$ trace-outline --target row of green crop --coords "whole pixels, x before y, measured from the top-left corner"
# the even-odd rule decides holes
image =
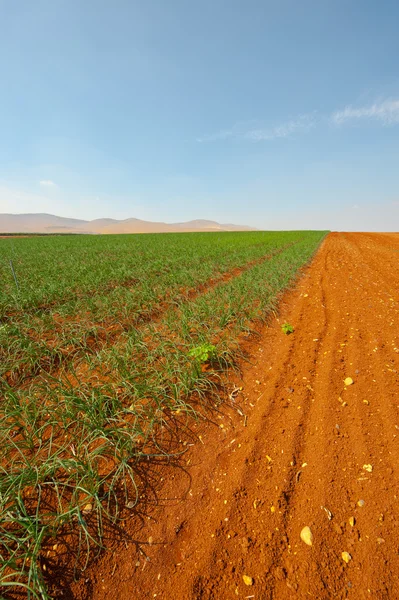
[[[13,389],[3,384],[3,400],[0,409],[0,554],[2,558],[0,577],[3,586],[25,586],[28,597],[49,598],[43,570],[51,571],[51,560],[43,553],[62,531],[75,532],[80,554],[101,541],[103,521],[117,520],[122,511],[135,505],[141,491],[138,469],[143,461],[155,455],[168,456],[171,450],[170,414],[178,413],[196,417],[189,398],[206,398],[220,375],[222,369],[232,364],[239,352],[238,341],[243,332],[251,331],[254,321],[265,318],[277,304],[279,296],[295,277],[300,267],[308,261],[324,236],[324,232],[306,232],[297,237],[297,243],[266,261],[257,264],[234,279],[216,286],[195,299],[170,308],[156,324],[147,323],[124,332],[111,347],[105,346],[97,353],[83,352],[76,356],[55,379],[47,373],[22,389]],[[202,362],[208,363],[205,371]]]
[[[302,232],[272,234],[260,233],[221,234],[213,237],[200,233],[198,238],[189,234],[178,237],[158,236],[154,240],[170,240],[170,247],[162,265],[158,253],[159,247],[151,248],[153,236],[124,236],[122,242],[114,237],[110,243],[129,251],[127,262],[119,272],[129,274],[129,285],[114,285],[114,279],[104,280],[103,257],[93,265],[93,272],[103,276],[103,287],[99,286],[95,294],[82,295],[81,289],[68,300],[60,301],[46,310],[30,311],[20,308],[0,326],[0,381],[7,373],[9,381],[19,385],[26,374],[38,373],[42,369],[48,371],[71,355],[86,353],[99,345],[95,342],[100,338],[105,343],[118,332],[130,329],[165,305],[176,306],[185,301],[188,295],[210,280],[218,277],[235,267],[240,267],[274,253],[302,238]],[[137,262],[135,270],[130,266],[131,254],[137,237],[146,251],[146,257]],[[64,285],[68,275],[58,262],[60,289],[65,294]],[[22,292],[14,292],[21,303],[27,302],[29,287],[25,297]],[[48,263],[44,262],[41,267],[42,277],[48,277]],[[86,236],[94,245],[105,239]],[[57,252],[65,249],[62,245],[70,242],[67,238],[63,238]],[[79,246],[81,239],[74,237],[73,242]],[[90,285],[90,280],[84,280],[83,287]],[[35,269],[39,268],[40,263],[36,257]],[[87,252],[78,259],[84,261]],[[28,238],[26,244],[33,244]]]
[[[215,234],[204,233],[190,234],[95,236],[81,236],[40,238],[0,239],[0,317],[10,311],[13,315],[22,309],[40,307],[56,307],[64,314],[73,314],[82,308],[81,299],[85,302],[90,299],[91,294],[103,293],[125,284],[130,288],[139,289],[148,282],[151,289],[163,289],[180,281],[180,285],[189,285],[205,279],[220,268],[222,273],[232,265],[258,256],[270,248],[282,245],[284,239],[295,238],[298,234],[294,232],[283,233],[269,232],[234,232]],[[129,300],[129,296],[116,295],[115,304],[122,300]]]

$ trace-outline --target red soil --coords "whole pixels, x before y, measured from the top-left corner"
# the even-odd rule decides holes
[[[399,234],[330,234],[294,290],[283,298],[279,318],[263,331],[261,339],[246,346],[252,357],[251,365],[243,364],[242,380],[232,379],[231,384],[244,387],[234,400],[245,416],[227,405],[211,424],[200,424],[195,431],[199,439],[178,464],[151,470],[155,489],[140,514],[125,522],[125,539],[108,542],[111,550],[90,567],[73,587],[59,591],[57,598],[124,600],[170,599],[183,600],[250,598],[264,600],[349,598],[353,600],[399,598],[399,314]],[[299,532],[308,525],[313,533],[313,546],[304,545]],[[283,322],[292,323],[296,332],[286,337],[280,330]],[[346,564],[341,553],[348,552],[352,559]],[[343,384],[346,377],[353,378],[353,386]],[[249,586],[244,583],[243,575],[252,578]]]

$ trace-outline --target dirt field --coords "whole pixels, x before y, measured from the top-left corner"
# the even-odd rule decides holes
[[[176,465],[151,467],[154,489],[141,513],[126,523],[127,542],[114,541],[112,550],[86,571],[86,578],[64,591],[63,598],[125,600],[183,600],[251,598],[258,600],[313,599],[393,600],[399,596],[399,234],[332,234],[326,238],[310,268],[306,269],[296,288],[283,298],[280,315],[249,348],[253,363],[244,365],[242,381],[237,378],[230,385],[244,388],[235,397],[233,406],[224,408],[211,423],[198,425],[194,432],[199,439]],[[305,525],[311,528],[314,545],[308,546],[299,537]],[[291,335],[282,335],[281,323],[290,322],[296,331]],[[350,386],[343,383],[348,376],[354,381]]]

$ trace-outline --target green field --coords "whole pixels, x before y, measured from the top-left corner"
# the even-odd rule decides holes
[[[45,581],[51,570],[51,551],[56,541],[68,535],[73,539],[79,568],[93,546],[101,544],[105,524],[115,521],[136,505],[142,492],[137,465],[157,457],[168,457],[171,451],[170,417],[183,415],[183,423],[198,416],[196,406],[214,401],[222,376],[240,357],[240,338],[251,333],[277,308],[279,297],[313,255],[327,232],[298,231],[294,232],[266,232],[37,237],[0,239],[0,465],[0,585],[9,587],[10,598],[17,587],[31,598],[50,598]]]

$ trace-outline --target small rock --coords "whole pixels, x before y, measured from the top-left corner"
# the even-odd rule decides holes
[[[333,516],[330,510],[324,506],[321,506],[321,509],[325,511],[327,516],[329,520],[332,520]]]
[[[354,517],[350,517],[348,521],[350,526],[353,527],[355,524],[355,519]]]
[[[348,552],[344,551],[341,555],[343,560],[348,564],[352,558],[350,554]]]
[[[377,542],[379,545],[383,543],[385,543],[385,539],[384,539],[380,537],[378,539],[377,537]]]
[[[363,466],[363,470],[364,470],[370,473],[373,471],[373,466],[370,464],[364,464]]]
[[[300,533],[300,537],[302,541],[306,544],[310,546],[312,546],[313,542],[313,535],[309,527],[305,526],[301,531]]]
[[[347,377],[344,381],[345,386],[349,386],[353,384],[354,383],[352,378],[351,377]]]
[[[247,575],[243,575],[243,580],[246,586],[252,586],[254,583],[254,579],[251,577]]]
[[[357,503],[358,506],[360,507],[364,507],[365,503],[366,502],[362,499],[360,499]]]
[[[93,509],[93,507],[91,503],[87,503],[89,504],[86,504],[82,511],[83,514],[89,514]]]

